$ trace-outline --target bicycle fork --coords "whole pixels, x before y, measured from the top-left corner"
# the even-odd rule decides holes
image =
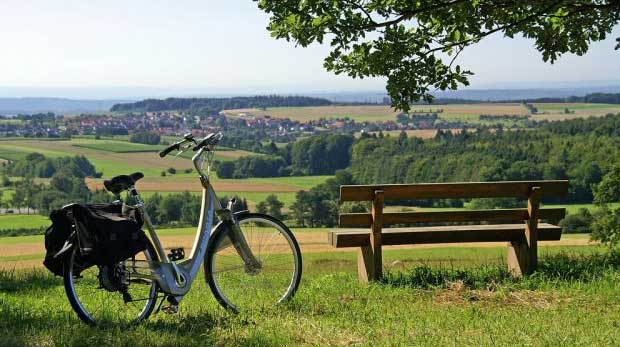
[[[262,268],[262,264],[258,258],[253,253],[246,239],[241,230],[233,212],[233,207],[235,203],[235,199],[231,199],[228,203],[227,208],[221,211],[220,213],[223,220],[229,221],[229,232],[227,236],[235,249],[243,261],[246,273],[254,275],[258,273]]]

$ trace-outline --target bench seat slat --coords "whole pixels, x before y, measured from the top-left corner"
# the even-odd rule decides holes
[[[452,243],[521,241],[525,236],[525,225],[521,224],[475,225],[443,226],[383,229],[382,234],[382,245],[389,245]],[[369,246],[370,230],[335,230],[328,233],[329,243],[336,248]],[[561,234],[561,227],[545,223],[541,223],[538,228],[539,232],[538,240],[545,241],[560,240]]]
[[[542,197],[565,197],[568,192],[568,181],[564,180],[548,181],[514,181],[492,182],[452,183],[406,184],[364,185],[345,185],[340,187],[340,201],[371,201],[375,190],[380,190],[384,192],[385,200],[437,199],[456,198],[484,198],[507,197],[528,198],[532,187],[540,187]]]
[[[445,222],[471,222],[476,221],[499,222],[501,221],[511,223],[521,222],[528,219],[529,215],[527,209],[498,209],[494,210],[469,210],[447,211],[411,212],[387,213],[383,213],[383,225],[414,223]],[[372,216],[368,213],[351,213],[349,214],[341,214],[339,218],[339,227],[369,227],[372,222]],[[549,208],[540,210],[540,218],[558,221],[565,217],[565,208]]]

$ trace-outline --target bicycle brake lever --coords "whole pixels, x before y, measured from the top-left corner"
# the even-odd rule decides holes
[[[192,147],[191,143],[183,147],[180,146],[179,150],[175,156],[174,157],[175,159],[187,151]]]

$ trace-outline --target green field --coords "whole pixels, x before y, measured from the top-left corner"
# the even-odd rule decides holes
[[[620,263],[618,255],[609,255],[597,247],[556,247],[541,249],[541,270],[534,276],[521,280],[510,280],[500,264],[504,248],[447,248],[409,252],[422,266],[388,273],[384,282],[368,285],[358,283],[355,273],[355,252],[304,254],[304,275],[298,293],[292,301],[277,307],[264,307],[234,315],[222,310],[205,285],[201,274],[175,315],[155,314],[147,322],[131,327],[110,325],[100,328],[90,328],[80,323],[67,302],[61,280],[41,271],[0,271],[0,346],[93,346],[372,346],[613,346],[620,339],[617,282],[620,277]],[[404,257],[400,251],[386,251],[386,263]]]
[[[71,140],[55,141],[43,141],[39,140],[21,141],[0,141],[0,159],[17,160],[22,159],[29,153],[37,152],[52,158],[70,155],[85,155],[105,177],[109,177],[139,171],[150,177],[157,177],[164,171],[171,167],[175,167],[180,175],[184,169],[191,168],[190,153],[178,158],[171,156],[162,159],[156,153],[165,147],[161,145],[148,145],[131,143],[126,141],[108,139],[97,140],[89,138],[79,138]],[[233,160],[239,157],[249,155],[256,155],[252,152],[223,148],[220,152],[216,152],[215,160],[224,161]]]
[[[164,146],[156,145],[151,145],[127,142],[122,141],[108,140],[97,140],[95,141],[81,142],[73,144],[73,146],[86,148],[117,153],[145,152],[157,152],[161,150]]]
[[[276,195],[279,200],[285,204],[284,208],[286,209],[294,203],[295,199],[295,192],[261,192],[227,191],[218,191],[217,194],[220,197],[226,196],[230,197],[237,196],[247,199],[252,208],[260,202],[265,200],[268,195],[272,194]],[[140,193],[142,198],[146,199],[158,192],[154,191],[145,191]],[[160,194],[164,196],[175,193],[177,192],[160,192]],[[193,191],[192,194],[199,196],[202,192]]]
[[[48,216],[38,215],[19,215],[7,214],[5,215],[0,215],[0,229],[9,229],[32,228],[36,228],[47,227],[50,223]]]

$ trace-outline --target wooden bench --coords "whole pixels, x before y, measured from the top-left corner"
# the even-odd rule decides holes
[[[417,184],[361,185],[340,186],[340,201],[372,201],[371,213],[360,213],[340,214],[339,219],[339,228],[371,228],[367,230],[333,230],[328,233],[329,243],[336,248],[351,247],[359,247],[358,258],[358,272],[360,280],[365,282],[380,279],[382,275],[382,245],[436,244],[444,243],[481,242],[508,242],[507,265],[515,277],[532,273],[537,268],[537,241],[560,240],[562,230],[559,226],[539,222],[540,219],[558,221],[565,216],[565,208],[540,208],[541,197],[565,197],[568,191],[568,181],[519,181],[514,182],[463,183]],[[444,199],[457,198],[505,198],[503,197],[522,198],[527,199],[527,207],[520,209],[472,210],[426,212],[413,212],[383,213],[384,200]],[[383,229],[384,226],[399,225],[410,223],[464,223],[475,222],[481,224],[471,225],[452,225]]]

